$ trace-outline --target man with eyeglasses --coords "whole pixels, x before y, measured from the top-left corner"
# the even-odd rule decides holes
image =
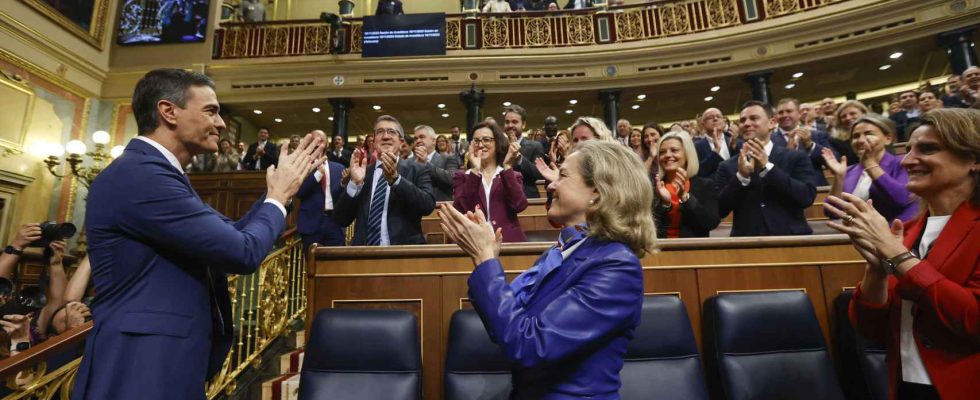
[[[377,159],[372,165],[368,165],[368,156],[361,147],[355,150],[350,160],[350,181],[336,205],[335,216],[339,225],[346,226],[354,222],[355,230],[351,245],[358,246],[382,246],[426,243],[421,227],[421,219],[432,212],[435,206],[430,165],[401,159],[398,153],[405,136],[401,124],[392,116],[384,115],[378,117],[374,125],[374,143],[378,154]]]

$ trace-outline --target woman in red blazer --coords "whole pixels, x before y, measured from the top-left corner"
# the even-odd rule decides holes
[[[512,165],[518,156],[509,151],[509,139],[495,123],[482,122],[474,126],[469,132],[470,149],[467,157],[472,168],[455,172],[453,179],[453,206],[462,213],[475,211],[478,207],[486,214],[494,229],[501,228],[504,242],[523,242],[527,240],[518,219],[518,213],[527,208],[528,203],[523,190],[522,174],[512,169]]]
[[[912,134],[908,144],[908,153],[900,163],[909,175],[907,189],[923,200],[927,211],[904,226],[898,219],[890,224],[874,209],[873,205],[847,193],[842,194],[843,198],[829,196],[826,209],[843,220],[827,224],[850,236],[856,248],[868,262],[864,277],[855,294],[850,309],[851,320],[861,333],[871,340],[888,344],[887,358],[892,399],[976,399],[980,392],[980,192],[980,110],[943,109],[926,112],[921,118],[922,123]]]

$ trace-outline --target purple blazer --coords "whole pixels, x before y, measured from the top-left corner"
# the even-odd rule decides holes
[[[522,174],[512,169],[505,169],[492,181],[489,207],[490,213],[488,217],[494,229],[501,228],[504,242],[523,242],[527,240],[518,219],[518,213],[526,209],[528,204],[523,188]],[[458,170],[453,176],[453,206],[461,212],[474,211],[478,204],[485,212],[488,208],[486,201],[486,196],[481,176],[472,173],[468,174],[463,170]]]
[[[884,171],[883,175],[873,180],[869,192],[874,208],[890,222],[896,218],[904,222],[913,219],[918,212],[918,201],[905,189],[908,182],[907,172],[900,165],[900,158],[886,151],[883,158],[879,164]],[[843,192],[852,193],[856,186],[863,171],[861,164],[857,163],[849,167],[845,176],[843,186]]]

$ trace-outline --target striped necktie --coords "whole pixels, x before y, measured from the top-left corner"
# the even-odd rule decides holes
[[[388,189],[387,181],[381,176],[375,185],[369,211],[368,224],[368,234],[365,244],[369,246],[377,246],[381,244],[381,225],[385,204],[385,200]],[[375,175],[381,173],[380,168],[375,171]]]

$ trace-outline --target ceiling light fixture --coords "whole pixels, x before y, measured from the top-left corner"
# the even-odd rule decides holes
[[[784,86],[786,87],[784,88],[788,89],[792,89],[797,85],[794,83],[790,83]]]
[[[639,94],[637,97],[638,100],[645,100],[647,96],[646,94]]]
[[[900,52],[894,52],[888,57],[891,59],[898,59],[902,57],[904,53]]]
[[[569,100],[569,104],[574,105],[575,105],[579,102],[575,99],[571,99],[573,100]]]
[[[439,104],[437,104],[437,108],[442,109],[443,109],[447,106],[445,104],[441,103]]]
[[[635,104],[630,107],[634,110],[636,110],[640,108],[640,105],[639,104]]]
[[[792,75],[792,76],[794,79],[798,79],[802,77],[805,74],[802,72],[797,72]]]
[[[512,105],[512,103],[508,101],[506,101],[502,103],[504,107],[508,107]]]
[[[888,69],[892,67],[891,66],[890,64],[886,64],[881,66],[878,69],[883,71]]]
[[[720,86],[716,86],[718,85],[714,86],[709,90],[712,92],[716,92],[720,90]]]
[[[318,113],[322,110],[318,107],[313,107],[312,110],[314,113]]]
[[[704,98],[704,101],[709,102],[713,100],[714,99],[713,96],[708,96]]]
[[[372,108],[377,111],[380,111],[382,107],[379,105],[374,105]]]
[[[444,113],[440,115],[444,118],[447,118],[451,115],[447,113]]]
[[[274,120],[276,123],[280,123],[284,121],[280,118],[275,118]]]
[[[332,116],[328,117],[329,122],[330,121],[332,121],[335,119],[333,118],[335,117]]]
[[[564,112],[567,114],[572,114],[574,111],[570,109],[569,109]]]
[[[255,109],[254,111],[253,109],[253,113],[257,115],[261,115],[263,113],[262,110]]]

